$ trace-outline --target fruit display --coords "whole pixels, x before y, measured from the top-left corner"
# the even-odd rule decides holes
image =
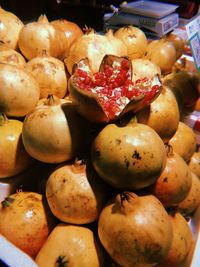
[[[0,13],[4,27],[0,31],[0,197],[0,235],[29,256],[40,267],[183,267],[195,243],[195,233],[190,225],[200,205],[200,158],[196,135],[192,128],[181,120],[181,114],[196,104],[199,98],[200,77],[186,68],[182,62],[184,41],[171,34],[158,40],[150,41],[141,29],[130,25],[100,34],[89,28],[82,29],[75,23],[66,19],[49,20],[45,15],[41,15],[37,20],[24,24],[13,14],[0,8]],[[7,29],[12,23],[12,36]]]

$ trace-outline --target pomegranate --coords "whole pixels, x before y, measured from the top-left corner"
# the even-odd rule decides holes
[[[13,49],[12,49],[5,45],[1,44],[0,45],[0,63],[5,63],[18,66],[24,68],[26,64],[26,62],[23,56],[18,52]]]
[[[62,221],[69,223],[77,224],[81,224],[90,223],[97,219],[105,201],[105,189],[99,180],[99,178],[92,168],[91,164],[87,163],[83,163],[85,161],[76,159],[73,164],[69,163],[63,164],[57,167],[50,175],[47,181],[46,188],[46,195],[48,203],[53,214]]]
[[[131,63],[127,58],[108,55],[103,58],[99,72],[92,74],[89,64],[87,60],[81,60],[77,65],[73,75],[69,78],[69,96],[72,100],[80,114],[93,122],[108,122],[116,119],[129,111],[135,111],[140,109],[146,105],[148,105],[160,94],[162,87],[158,75],[156,75],[151,78],[145,78],[139,79],[135,82],[132,82]]]
[[[85,227],[80,226],[68,225],[63,223],[59,223],[53,230],[37,255],[36,259],[36,263],[41,267],[56,267],[54,266],[63,267],[73,267],[77,266],[88,267],[103,267],[103,259],[101,250],[99,245],[96,240],[94,233],[89,229]]]
[[[127,55],[130,59],[141,58],[144,54],[146,50],[147,46],[147,39],[145,34],[140,28],[130,25],[122,27],[115,31],[114,36],[119,39],[126,45],[127,49]]]
[[[164,78],[168,76],[168,75],[165,76],[161,78],[161,79],[163,86],[164,87],[168,89],[169,90],[171,90],[174,95],[176,99],[176,101],[178,105],[180,113],[183,111],[184,103],[184,97],[183,92],[182,92],[180,87],[178,87],[173,84],[173,80],[166,79]]]
[[[5,115],[0,113],[0,178],[3,178],[13,176],[18,174],[24,171],[30,166],[33,161],[27,152],[26,152],[22,142],[22,127],[23,123],[21,121],[13,119],[8,119]]]
[[[183,214],[190,215],[199,207],[200,203],[200,181],[196,174],[192,173],[192,184],[189,192],[185,199],[179,203],[178,202],[177,209]]]
[[[110,124],[104,127],[93,141],[92,148],[92,159],[93,165],[100,177],[113,186],[117,188],[128,189],[136,189],[143,188],[152,184],[153,184],[160,175],[166,164],[166,150],[163,142],[156,132],[153,129],[146,125],[137,123],[133,123],[124,127],[120,127],[114,124]]]
[[[170,147],[167,156],[167,160],[165,168],[159,177],[156,181],[153,187],[153,192],[156,197],[160,200],[165,207],[169,207],[174,205],[180,202],[186,198],[191,188],[192,181],[191,176],[191,172],[188,166],[182,157],[181,157],[176,153],[172,151],[172,147],[171,149]]]
[[[184,47],[186,42],[183,38],[176,34],[174,34],[170,32],[169,34],[165,36],[165,39],[173,44],[175,48],[176,52],[176,59],[178,59],[182,56],[184,51]]]
[[[23,69],[13,65],[8,64],[0,63],[0,112],[4,112],[8,116],[19,117],[23,117],[33,109],[36,105],[39,99],[40,91],[38,84],[34,77],[28,72]]]
[[[158,265],[155,267],[167,267],[171,266],[172,267],[176,267],[180,265],[184,261],[190,250],[192,246],[193,240],[193,238],[191,230],[187,222],[183,216],[178,212],[173,213],[175,214],[170,214],[170,219],[172,224],[173,234],[173,238],[171,246],[169,251],[165,259]]]
[[[115,36],[113,33],[113,32],[110,28],[105,34],[105,35],[108,39],[110,43],[111,42],[115,52],[116,51],[117,51],[117,55],[123,57],[128,56],[127,51],[127,47],[123,41],[116,37]]]
[[[168,215],[161,203],[156,197],[149,195],[140,197],[131,192],[124,192],[116,196],[115,200],[108,204],[102,211],[99,218],[98,227],[98,234],[101,242],[105,249],[117,264],[124,267],[146,267],[153,266],[165,258],[170,248],[172,241],[172,226]]]
[[[173,44],[170,42],[164,39],[158,39],[160,40],[155,40],[150,42],[147,47],[144,58],[149,60],[156,64],[160,67],[162,74],[166,74],[171,72],[174,65],[176,61],[176,50]]]
[[[11,12],[9,12],[0,7],[0,42],[6,44],[9,48],[14,49],[14,50],[18,48],[18,44],[19,34],[24,25],[22,21],[14,14]]]
[[[186,62],[184,59],[180,64],[176,64],[176,65],[171,73],[167,75],[163,78],[163,84],[167,84],[171,89],[172,90],[174,90],[174,88],[179,88],[183,95],[183,107],[188,108],[190,108],[195,105],[197,100],[198,100],[199,96],[200,80],[199,75],[191,71],[188,71],[186,67]]]
[[[0,233],[19,248],[34,258],[47,238],[49,234],[53,228],[55,224],[55,220],[49,209],[47,204],[44,199],[42,195],[34,192],[19,192],[9,196],[1,203],[0,210]]]
[[[160,78],[161,74],[161,71],[159,66],[150,61],[151,60],[145,59],[140,58],[138,59],[134,59],[130,62],[132,62],[132,81],[137,81],[138,79],[142,79],[148,77],[146,78],[151,78],[156,75],[159,75]]]
[[[83,32],[79,26],[75,23],[71,21],[64,19],[60,19],[52,21],[51,20],[50,24],[62,31],[64,32],[68,43],[69,48],[73,43],[74,41],[83,35]]]
[[[113,39],[111,43],[110,38],[109,38],[104,35],[97,34],[93,29],[88,29],[86,33],[75,41],[70,48],[69,55],[64,61],[67,67],[69,73],[72,74],[73,72],[74,65],[78,63],[81,59],[88,58],[92,74],[98,72],[101,63],[104,56],[109,54],[118,56],[122,56],[123,55],[119,54],[119,50],[117,45],[113,45]]]
[[[177,130],[178,128],[180,118],[180,114],[178,105],[175,97],[171,90],[164,86],[162,91],[161,93],[148,107],[144,108],[138,112],[136,114],[138,122],[146,124],[152,128],[158,133],[162,140],[166,143],[171,139]]]
[[[33,158],[46,163],[60,163],[71,159],[85,149],[89,135],[89,127],[87,122],[77,114],[72,103],[66,100],[56,98],[50,95],[44,104],[40,104],[27,115],[24,120],[22,132],[22,139],[26,150]]]
[[[200,178],[200,152],[199,150],[195,152],[194,153],[190,159],[190,161],[188,163],[190,170],[194,173]]]
[[[68,45],[66,37],[64,33],[50,24],[46,16],[41,14],[37,21],[30,22],[25,25],[20,32],[19,36],[19,40],[18,42],[20,50],[27,60],[29,60],[35,57],[43,55],[44,50],[48,56],[52,56],[61,59],[65,57],[66,52],[68,48]]]
[[[196,149],[196,145],[197,141],[196,140],[196,136],[192,129],[187,125],[184,123],[180,121],[176,132],[173,136],[169,141],[169,145],[171,145],[174,151],[177,153],[187,162],[189,161]],[[183,146],[183,142],[184,140],[184,144]]]
[[[62,98],[66,95],[67,91],[67,82],[68,78],[66,74],[65,69],[64,63],[60,60],[56,58],[52,57],[42,56],[40,57],[36,57],[30,60],[26,65],[26,70],[28,70],[34,77],[38,83],[40,88],[40,98],[47,98],[49,94],[52,94],[57,97]]]

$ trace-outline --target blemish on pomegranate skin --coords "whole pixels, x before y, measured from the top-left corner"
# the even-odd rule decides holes
[[[163,182],[168,182],[168,178],[166,176],[163,180]]]
[[[135,150],[132,156],[132,158],[139,160],[141,160],[141,157],[138,151],[136,150]]]
[[[131,38],[136,38],[136,35],[134,34],[132,34],[127,37]]]
[[[116,139],[116,144],[119,145],[120,145],[122,141],[120,139]]]
[[[48,116],[44,113],[40,113],[39,116],[41,118]]]

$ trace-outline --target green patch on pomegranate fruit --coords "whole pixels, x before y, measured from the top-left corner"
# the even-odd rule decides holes
[[[132,80],[132,65],[130,60],[124,57],[119,57],[111,55],[106,55],[103,59],[98,72],[94,73],[94,75],[90,69],[89,61],[87,59],[83,59],[74,67],[74,71],[69,81],[69,95],[76,107],[78,112],[92,122],[107,122],[114,121],[118,118],[123,116],[126,113],[130,111],[135,112],[147,105],[149,105],[160,93],[162,88],[160,80],[158,75],[156,75],[151,78],[145,78],[139,79],[134,82]]]

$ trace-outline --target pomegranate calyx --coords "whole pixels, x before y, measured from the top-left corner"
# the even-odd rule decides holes
[[[116,200],[116,204],[118,204],[120,212],[126,215],[134,210],[135,210],[135,208],[138,204],[139,199],[137,195],[131,192],[129,192],[125,191],[117,195]]]
[[[171,145],[167,144],[165,144],[166,152],[168,157],[170,157],[174,156],[174,154],[173,147]]]
[[[15,199],[11,197],[10,198],[9,196],[5,198],[1,203],[3,207],[4,208],[8,207],[13,203]]]
[[[75,159],[73,166],[72,164],[72,169],[74,173],[85,173],[86,169],[86,164],[83,159],[79,160],[81,159]]]
[[[7,117],[4,113],[0,113],[0,126],[3,126],[4,124],[9,122],[8,118]]]
[[[44,103],[45,105],[50,106],[55,106],[61,103],[60,99],[56,97],[52,94],[49,94],[47,98]]]
[[[37,21],[41,23],[49,23],[47,16],[45,14],[41,14],[38,19]]]
[[[95,34],[96,32],[93,28],[89,27],[86,25],[85,25],[83,29],[84,34],[86,35],[91,34]]]

